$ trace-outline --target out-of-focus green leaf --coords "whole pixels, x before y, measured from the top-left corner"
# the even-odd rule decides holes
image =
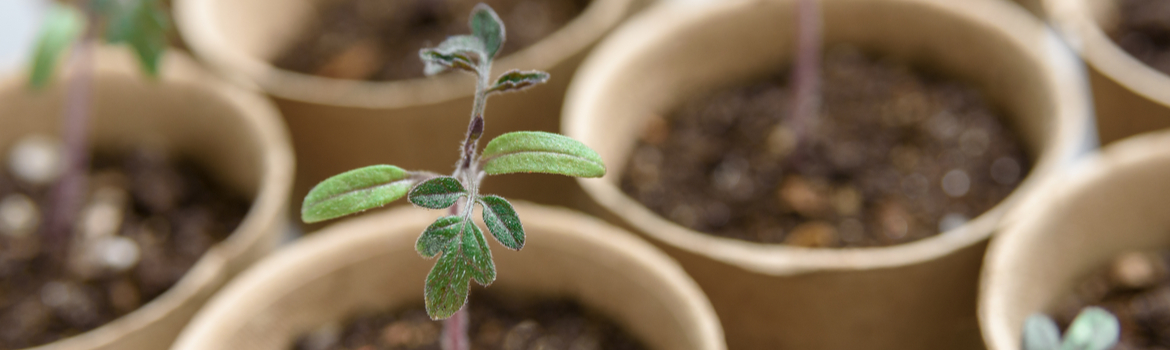
[[[1022,348],[1025,350],[1059,350],[1061,342],[1059,330],[1055,322],[1050,318],[1042,314],[1034,314],[1025,321],[1022,337]]]
[[[475,57],[483,57],[487,55],[481,40],[477,37],[469,35],[451,36],[437,47],[420,50],[420,57],[426,65],[424,71],[426,75],[434,75],[452,68],[479,74]]]
[[[481,196],[478,200],[483,209],[483,217],[488,229],[497,240],[506,247],[513,250],[518,250],[522,248],[525,242],[525,232],[518,216],[511,204],[503,198],[495,195]]]
[[[311,190],[303,202],[301,213],[303,222],[312,223],[327,220],[382,206],[398,199],[405,195],[417,180],[408,172],[393,165],[375,165],[349,171],[332,177],[320,183]]]
[[[452,206],[457,202],[459,198],[468,194],[458,179],[447,176],[436,177],[419,184],[409,192],[408,199],[411,203],[425,208],[434,209],[443,209]]]
[[[544,132],[522,131],[504,134],[490,141],[481,155],[484,163],[483,170],[490,175],[517,173],[545,173],[581,177],[599,177],[605,174],[606,169],[599,155],[592,149],[580,142],[562,135]]]
[[[1120,333],[1120,323],[1114,315],[1099,307],[1088,307],[1081,311],[1068,328],[1061,350],[1106,350],[1117,343]]]
[[[458,239],[449,239],[442,249],[442,255],[428,275],[424,292],[427,312],[434,319],[445,319],[457,312],[466,302],[471,279],[483,285],[491,284],[496,279],[496,272],[489,248],[479,228],[472,222],[463,218],[455,219],[444,217],[431,226],[443,227],[443,235],[455,234]]]
[[[77,10],[71,7],[54,3],[50,8],[40,31],[32,63],[30,78],[30,85],[34,88],[42,88],[52,76],[62,55],[77,39],[83,32],[87,22],[85,16]]]
[[[511,70],[501,75],[497,80],[494,86],[489,89],[489,92],[505,92],[518,91],[540,84],[547,82],[550,77],[548,73],[540,71],[527,71]]]
[[[166,12],[162,7],[159,0],[129,0],[123,3],[111,1],[103,8],[110,12],[106,35],[106,40],[111,43],[126,43],[134,49],[144,70],[152,76],[158,76],[160,60],[168,44],[166,35],[170,25]]]
[[[473,35],[480,38],[488,55],[483,59],[491,59],[495,57],[504,43],[506,38],[505,27],[496,12],[490,7],[485,4],[480,3],[473,9],[469,23]]]

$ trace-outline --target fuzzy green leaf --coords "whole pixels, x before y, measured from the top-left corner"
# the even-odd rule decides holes
[[[42,88],[52,76],[62,55],[75,41],[85,28],[87,22],[85,16],[71,7],[54,3],[50,8],[41,28],[33,58],[29,84],[34,88]]]
[[[446,176],[433,178],[417,185],[409,191],[408,199],[411,203],[425,208],[436,209],[443,209],[452,206],[458,201],[460,197],[467,195],[467,193],[460,181],[452,177]]]
[[[443,319],[451,316],[461,308],[466,301],[471,279],[482,285],[493,283],[496,277],[496,272],[489,248],[480,229],[469,220],[463,218],[453,219],[446,217],[432,224],[442,226],[458,220],[455,226],[459,239],[451,239],[442,247],[443,254],[428,275],[424,292],[427,312],[434,319]]]
[[[1098,307],[1088,307],[1081,311],[1068,328],[1061,350],[1107,350],[1118,342],[1120,329],[1119,322],[1116,317],[1107,311]]]
[[[1059,330],[1055,322],[1050,318],[1041,314],[1034,314],[1025,321],[1022,338],[1022,346],[1023,350],[1059,350],[1061,342]]]
[[[505,92],[518,91],[547,82],[550,77],[548,73],[541,71],[528,71],[510,70],[500,76],[493,87],[489,89],[489,92]]]
[[[454,239],[458,238],[463,230],[467,229],[466,226],[473,223],[467,222],[460,216],[445,216],[437,220],[425,229],[423,233],[416,242],[416,251],[424,257],[431,258],[444,250]]]
[[[316,185],[305,198],[301,210],[302,220],[307,223],[318,222],[356,213],[385,205],[398,199],[405,195],[417,180],[412,174],[398,167],[390,165],[375,165],[349,171],[332,177]]]
[[[524,131],[504,134],[490,141],[482,154],[484,172],[490,175],[517,173],[545,173],[581,177],[599,177],[604,175],[606,171],[604,164],[596,152],[580,142],[559,134],[531,131]]]
[[[107,41],[111,43],[126,43],[134,49],[144,70],[152,76],[157,76],[159,69],[159,63],[168,44],[167,33],[170,24],[166,12],[160,4],[160,0],[130,0],[119,5],[117,1],[110,1],[106,7],[112,12],[105,36]]]
[[[486,196],[481,196],[478,201],[483,209],[483,217],[488,229],[497,240],[506,247],[513,250],[518,250],[522,248],[525,242],[525,232],[517,214],[511,204],[503,198],[495,195],[488,195]]]
[[[420,50],[420,57],[425,64],[424,73],[429,76],[454,68],[474,73],[478,73],[476,58],[486,56],[486,51],[481,40],[477,37],[468,35],[459,35],[448,38],[436,48],[424,49]]]
[[[481,39],[484,45],[487,55],[486,59],[494,58],[498,53],[505,41],[506,34],[504,25],[495,11],[485,4],[480,3],[473,9],[469,23],[473,35]]]

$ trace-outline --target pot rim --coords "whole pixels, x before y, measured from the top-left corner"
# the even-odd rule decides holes
[[[672,222],[658,215],[625,194],[610,180],[618,174],[608,174],[602,179],[577,179],[592,198],[627,223],[657,240],[680,249],[764,275],[783,276],[815,272],[883,269],[912,265],[940,258],[989,238],[1000,220],[1012,220],[1011,206],[1024,198],[1086,150],[1095,146],[1094,128],[1085,75],[1074,55],[1059,40],[1054,33],[1017,5],[992,1],[911,0],[883,0],[882,3],[920,5],[964,20],[968,24],[1004,33],[1020,51],[1028,54],[1038,69],[1046,72],[1044,85],[1053,93],[1055,126],[1052,137],[1043,145],[1031,172],[1013,193],[991,209],[958,228],[916,241],[888,247],[819,249],[750,242],[700,233]],[[661,4],[632,20],[604,41],[582,65],[569,91],[562,117],[566,135],[579,139],[590,139],[589,117],[602,90],[617,68],[636,57],[649,54],[644,43],[665,40],[681,28],[701,24],[708,18],[742,11],[761,0],[734,0],[702,7]],[[834,0],[847,3],[880,2],[873,0]]]
[[[439,211],[426,211],[413,207],[400,207],[381,213],[346,219],[327,227],[284,248],[255,265],[230,283],[201,310],[180,336],[174,350],[202,349],[200,340],[215,337],[221,327],[217,321],[226,315],[236,314],[238,304],[275,303],[274,295],[285,295],[313,281],[354,264],[382,254],[385,243],[390,236],[417,235],[414,227],[425,227],[438,216]],[[566,209],[543,206],[516,201],[517,211],[527,216],[524,226],[571,236],[575,239],[594,241],[599,246],[632,258],[641,269],[656,272],[666,291],[676,294],[685,302],[685,310],[679,311],[690,316],[691,322],[701,332],[693,336],[707,349],[718,350],[726,348],[722,327],[712,306],[698,286],[676,262],[654,247],[632,235],[595,218]],[[411,227],[408,233],[404,227]]]
[[[978,314],[980,326],[983,330],[983,337],[989,349],[1016,349],[1019,345],[1019,327],[1012,327],[1002,320],[1004,311],[1010,307],[1008,293],[1003,292],[1005,276],[1012,275],[1015,269],[1013,257],[1024,256],[1031,245],[1031,238],[1044,232],[1048,223],[1068,216],[1062,215],[1069,205],[1053,205],[1053,203],[1069,203],[1080,194],[1112,180],[1117,175],[1144,168],[1152,164],[1165,164],[1170,158],[1170,132],[1162,131],[1134,136],[1110,145],[1078,162],[1073,169],[1059,181],[1048,182],[1044,195],[1034,197],[1019,206],[1020,218],[1018,222],[1002,225],[1003,233],[992,241],[985,256],[980,280]]]
[[[1052,18],[1053,26],[1058,29],[1065,40],[1097,71],[1131,92],[1161,105],[1170,107],[1170,76],[1147,65],[1125,51],[1108,36],[1093,15],[1093,10],[1086,0],[1056,1],[1052,0],[1042,0],[1047,13]]]
[[[474,90],[471,77],[463,74],[442,74],[438,76],[379,82],[328,78],[285,70],[276,67],[266,60],[251,55],[229,44],[226,33],[221,33],[215,25],[214,7],[221,2],[201,0],[174,0],[176,25],[194,54],[235,83],[288,100],[317,104],[357,108],[390,109],[439,103],[473,96]],[[593,0],[582,13],[559,29],[526,48],[500,58],[493,68],[495,74],[511,69],[530,69],[549,70],[588,48],[617,25],[630,9],[632,0]]]
[[[262,240],[269,239],[269,232],[284,227],[287,198],[291,192],[294,161],[290,139],[275,106],[271,102],[219,80],[208,74],[189,57],[172,49],[167,51],[162,60],[158,83],[191,87],[213,93],[234,107],[249,126],[253,137],[259,140],[263,165],[258,186],[246,216],[228,238],[209,249],[176,284],[159,296],[127,314],[92,330],[53,342],[26,349],[35,350],[93,349],[111,346],[128,334],[144,331],[184,306],[187,300],[211,293],[231,275],[240,269],[248,249],[263,244]],[[142,76],[136,58],[126,48],[103,46],[95,50],[94,82],[102,80],[102,76]],[[0,90],[23,89],[27,81],[27,74],[17,74],[0,83]]]

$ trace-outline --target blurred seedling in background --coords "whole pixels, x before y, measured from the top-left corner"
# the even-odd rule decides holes
[[[49,212],[43,215],[43,224],[39,226],[45,250],[61,263],[69,261],[73,238],[72,233],[87,192],[86,180],[90,159],[87,137],[92,95],[93,53],[99,42],[128,45],[133,49],[144,72],[153,77],[158,75],[160,60],[168,44],[166,36],[170,21],[158,0],[79,0],[68,3],[55,2],[51,5],[40,31],[32,57],[28,85],[37,92],[49,85],[65,56],[72,73],[67,81],[61,128],[61,141],[38,135],[30,135],[16,144],[9,159],[14,174],[27,182],[35,184],[54,184],[49,199]],[[8,207],[7,213],[0,212],[0,216],[30,211],[28,201],[5,199],[0,207]],[[110,256],[137,249],[122,244],[112,246]],[[125,265],[127,259],[113,257],[118,265]],[[74,265],[85,262],[68,262]],[[27,222],[31,220],[9,220]]]
[[[1094,307],[1087,307],[1073,320],[1062,340],[1057,324],[1048,316],[1041,314],[1034,314],[1024,322],[1022,345],[1023,350],[1106,350],[1114,346],[1118,341],[1120,330],[1119,322],[1115,316],[1102,308]]]
[[[505,29],[497,14],[488,5],[480,4],[474,8],[469,21],[472,34],[449,37],[437,47],[420,50],[427,76],[450,70],[460,70],[477,76],[473,108],[465,139],[460,147],[461,157],[450,177],[424,171],[408,171],[392,165],[374,165],[339,174],[320,183],[306,196],[302,208],[302,220],[311,223],[336,218],[383,206],[404,196],[414,205],[431,209],[447,209],[448,213],[426,228],[416,243],[416,250],[424,257],[430,258],[441,255],[427,277],[425,288],[425,307],[432,319],[446,319],[443,341],[444,349],[466,349],[467,316],[462,307],[467,301],[471,280],[489,286],[496,278],[495,266],[484,235],[472,218],[474,206],[479,205],[488,230],[505,248],[521,250],[526,240],[524,229],[512,205],[500,196],[478,193],[484,176],[517,173],[543,173],[582,177],[599,177],[605,174],[605,166],[597,153],[580,142],[558,134],[530,131],[505,133],[489,142],[480,154],[477,146],[485,127],[484,111],[488,97],[495,94],[522,90],[546,82],[550,75],[540,71],[509,71],[493,80],[490,75],[493,61],[505,41]]]

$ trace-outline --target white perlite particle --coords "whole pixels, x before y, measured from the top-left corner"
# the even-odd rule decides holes
[[[941,184],[943,191],[949,196],[957,198],[966,195],[970,189],[970,178],[966,172],[957,168],[946,173],[942,179]]]
[[[62,151],[63,147],[59,140],[41,135],[30,135],[19,140],[12,148],[9,155],[9,167],[11,172],[21,180],[36,185],[46,185],[56,180],[61,174],[64,167]]]
[[[11,194],[0,200],[0,233],[13,237],[23,237],[36,230],[39,220],[39,210],[33,201],[28,197],[22,194]]]

